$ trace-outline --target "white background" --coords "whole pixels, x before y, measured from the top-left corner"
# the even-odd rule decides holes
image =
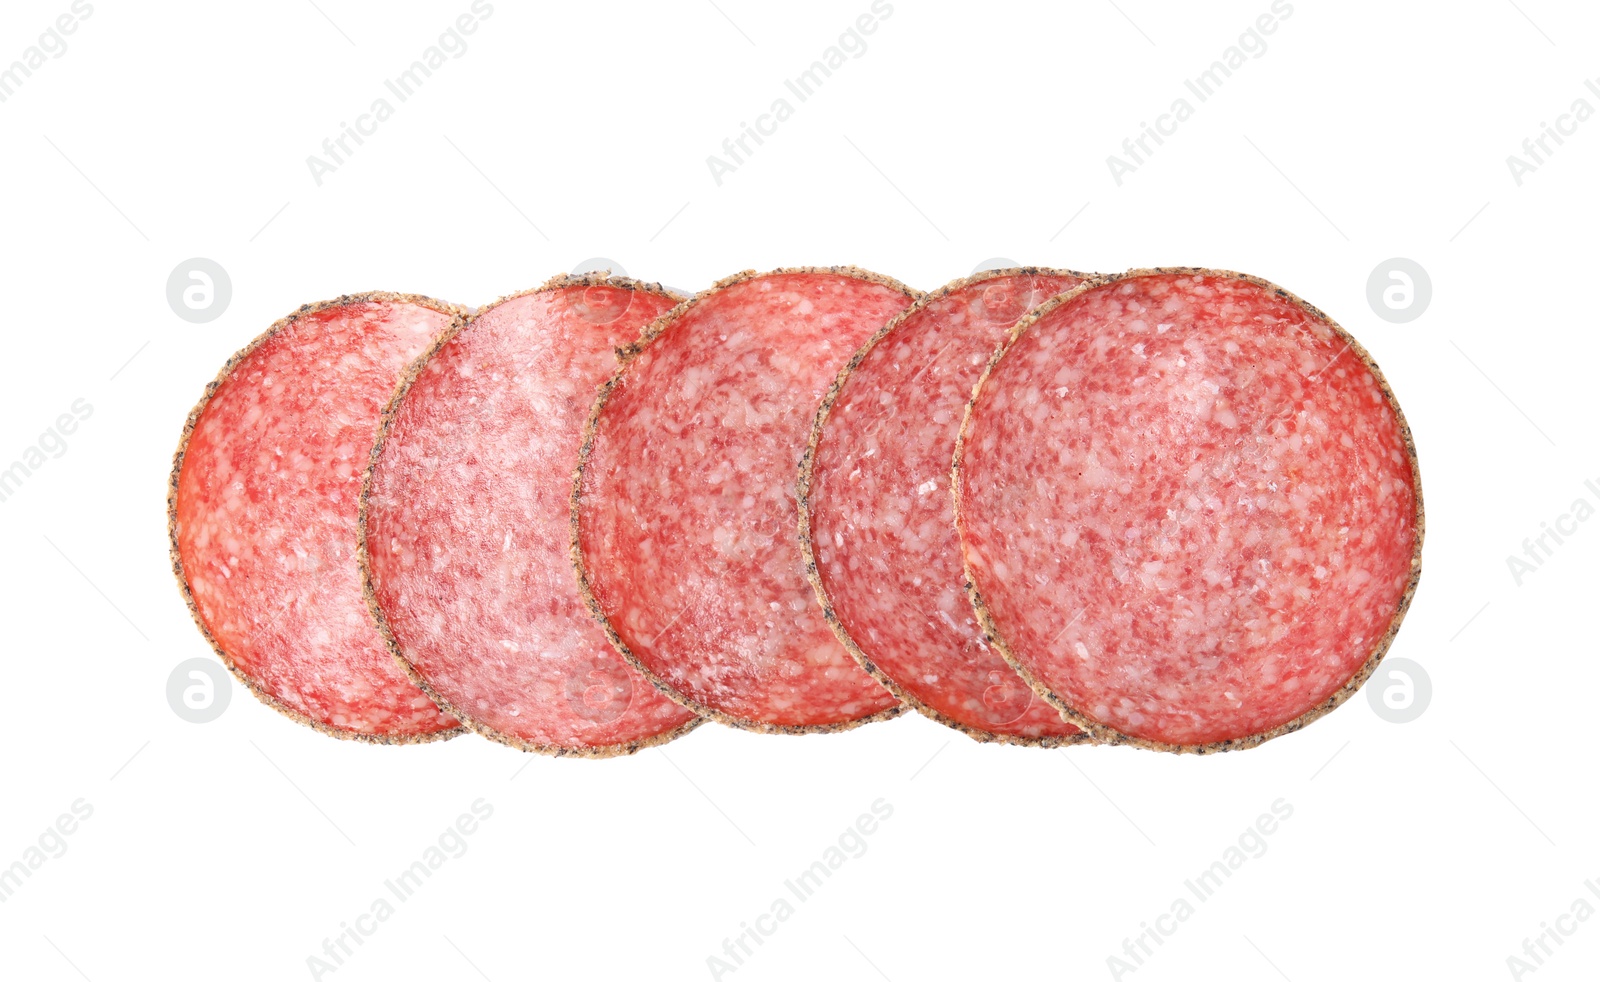
[[[1589,121],[1518,187],[1505,160],[1581,95],[1600,69],[1596,11],[1551,0],[1386,3],[1298,1],[1269,42],[1119,187],[1105,162],[1268,9],[1268,0],[938,4],[900,0],[854,57],[718,187],[705,162],[868,9],[868,0],[779,5],[731,0],[551,7],[499,1],[470,42],[318,187],[305,163],[467,8],[469,2],[95,3],[68,46],[1,104],[0,264],[6,285],[0,467],[17,458],[77,398],[94,414],[0,509],[9,746],[0,753],[0,865],[9,865],[80,797],[94,813],[0,909],[0,962],[8,979],[290,979],[479,797],[494,816],[329,979],[707,979],[712,956],[880,797],[894,816],[733,975],[734,979],[1112,978],[1107,962],[1280,797],[1294,815],[1128,979],[1508,978],[1508,959],[1600,878],[1593,768],[1598,520],[1586,523],[1519,587],[1505,561],[1600,482],[1594,435],[1596,169],[1600,119]],[[1362,695],[1308,729],[1247,752],[1200,758],[1090,746],[1057,752],[980,745],[915,715],[837,736],[780,739],[707,726],[665,749],[602,762],[527,757],[474,737],[400,749],[339,742],[288,722],[240,691],[216,723],[184,723],[166,704],[165,680],[180,660],[209,656],[169,576],[164,516],[166,474],[184,416],[226,356],[300,303],[366,289],[406,290],[477,305],[601,255],[637,276],[692,290],[742,268],[854,262],[930,289],[995,256],[1091,271],[1182,263],[1240,269],[1270,278],[1323,307],[1370,348],[1399,394],[1420,448],[1428,515],[1425,576],[1392,655],[1423,665],[1433,701],[1415,723],[1385,723]],[[232,305],[212,324],[187,324],[166,306],[167,274],[194,255],[218,260],[233,278]],[[1394,255],[1418,260],[1432,275],[1432,305],[1411,324],[1387,324],[1366,303],[1367,274]],[[18,56],[69,4],[10,0],[0,12],[0,65]],[[1600,961],[1600,917],[1580,924],[1537,972],[1538,980],[1593,978]]]

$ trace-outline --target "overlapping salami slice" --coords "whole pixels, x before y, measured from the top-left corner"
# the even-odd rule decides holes
[[[395,665],[367,612],[356,554],[359,491],[381,412],[407,364],[465,312],[453,306],[417,296],[369,293],[301,307],[230,359],[187,420],[169,483],[169,529],[173,567],[196,622],[224,662],[263,702],[330,735],[374,742],[418,741],[456,734],[459,723],[444,713]]]
[[[362,555],[372,610],[397,659],[419,685],[473,730],[520,749],[596,757],[627,753],[672,739],[699,724],[700,717],[663,696],[618,654],[579,597],[569,555],[570,479],[596,389],[617,369],[617,349],[638,339],[642,328],[682,299],[654,285],[592,275],[561,278],[478,311],[466,325],[444,337],[412,369],[386,411],[363,500]]]
[[[1078,273],[1012,268],[973,275],[927,295],[871,338],[838,376],[816,417],[800,481],[801,537],[815,591],[839,639],[869,671],[904,700],[931,717],[979,739],[1053,746],[1081,739],[1081,731],[1029,687],[987,643],[965,595],[960,545],[953,523],[950,466],[965,405],[997,345],[1030,308],[1081,283]]]
[[[901,712],[902,704],[860,667],[829,630],[809,585],[796,535],[796,476],[817,405],[838,371],[860,344],[911,303],[916,293],[896,282],[849,267],[740,274],[719,283],[655,323],[635,354],[603,389],[593,410],[572,495],[573,554],[586,597],[618,648],[676,700],[734,726],[770,732],[806,732],[852,726]]]
[[[1249,746],[1298,728],[1336,706],[1365,680],[1393,639],[1419,577],[1423,519],[1414,445],[1391,391],[1365,351],[1320,312],[1271,284],[1236,274],[1186,269],[1139,271],[1059,297],[1022,322],[1013,343],[993,360],[969,408],[956,458],[957,515],[974,607],[1004,656],[1071,719],[1097,738],[1168,750],[1201,752]]]

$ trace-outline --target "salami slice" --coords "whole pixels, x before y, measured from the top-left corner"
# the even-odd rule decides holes
[[[424,690],[476,732],[518,748],[558,755],[613,756],[671,740],[697,725],[701,718],[664,697],[618,655],[582,603],[569,559],[569,496],[583,428],[597,389],[617,368],[617,349],[638,339],[641,329],[682,299],[657,286],[593,275],[558,277],[538,289],[503,298],[439,340],[410,370],[386,411],[363,497],[361,554],[373,614],[399,663]]]
[[[1097,738],[1169,751],[1202,752],[1246,747],[1299,728],[1337,706],[1365,681],[1394,638],[1419,578],[1423,515],[1414,443],[1394,396],[1367,352],[1320,311],[1260,279],[1221,271],[1171,269],[1138,271],[1051,300],[1018,325],[1011,346],[995,355],[968,409],[955,464],[958,524],[974,607],[1003,655],[1071,719]]]
[[[169,483],[169,531],[173,568],[196,623],[222,660],[259,699],[294,719],[334,736],[373,742],[413,742],[455,735],[460,726],[405,677],[390,657],[366,610],[356,554],[359,490],[379,417],[406,364],[465,311],[429,298],[370,292],[301,307],[229,360],[186,422]]]
[[[965,595],[960,545],[953,523],[949,468],[964,408],[994,349],[1029,308],[1082,282],[1079,274],[1029,268],[987,271],[953,283],[926,296],[868,340],[839,374],[816,416],[800,480],[801,539],[813,587],[838,638],[877,679],[919,711],[980,740],[1055,746],[1081,739],[1081,730],[1035,693],[987,643]]]
[[[907,306],[917,294],[898,282],[847,267],[739,274],[717,284],[655,323],[631,360],[604,386],[592,412],[572,494],[573,556],[587,601],[619,650],[678,702],[734,726],[766,732],[807,732],[844,728],[898,714],[904,706],[860,667],[830,632],[809,586],[796,538],[796,473],[817,404],[837,371],[861,343]]]

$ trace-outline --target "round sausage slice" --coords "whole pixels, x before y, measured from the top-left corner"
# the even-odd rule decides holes
[[[817,405],[837,372],[859,345],[910,304],[917,294],[898,282],[846,266],[738,274],[713,286],[653,324],[636,353],[603,388],[592,412],[572,495],[573,553],[583,590],[617,648],[675,700],[730,725],[767,732],[807,732],[848,727],[900,713],[903,705],[861,668],[831,633],[810,589],[796,533],[796,477]]]
[[[665,697],[619,656],[582,604],[568,554],[569,494],[585,420],[598,388],[617,367],[617,349],[637,340],[643,327],[682,299],[660,287],[601,275],[558,277],[540,288],[508,297],[478,311],[465,325],[441,338],[411,369],[386,411],[363,497],[362,558],[373,613],[398,662],[424,690],[476,732],[526,751],[595,757],[624,754],[680,736],[702,720]]]
[[[987,643],[965,595],[960,545],[953,523],[950,466],[964,407],[994,350],[1028,309],[1081,283],[1080,274],[1030,268],[987,271],[952,283],[928,295],[883,328],[860,349],[836,379],[816,417],[801,477],[801,535],[813,586],[838,637],[870,673],[918,711],[978,739],[1056,747],[1081,739],[1081,731],[1027,685]]]
[[[465,311],[425,297],[370,292],[305,306],[276,324],[228,361],[187,420],[171,474],[168,504],[172,565],[196,623],[222,660],[258,698],[292,718],[334,736],[374,742],[413,742],[454,735],[460,727],[395,665],[367,611],[356,554],[359,492],[382,410],[407,365]]]
[[[1274,285],[1240,274],[1190,269],[1137,271],[1057,297],[1018,325],[1011,345],[996,354],[968,409],[956,458],[957,518],[974,607],[1004,657],[1070,718],[1096,738],[1173,751],[1205,752],[1250,746],[1305,725],[1339,704],[1364,682],[1394,638],[1419,578],[1423,517],[1415,448],[1396,400],[1367,352],[1321,312]]]

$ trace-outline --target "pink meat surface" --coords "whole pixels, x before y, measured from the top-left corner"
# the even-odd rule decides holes
[[[458,727],[396,666],[367,611],[356,553],[359,493],[381,413],[405,368],[450,322],[451,314],[395,299],[357,302],[300,315],[257,345],[216,389],[193,426],[179,473],[175,510],[177,552],[200,619],[237,670],[269,697],[321,724],[350,733],[376,737],[422,737]]]
[[[1166,273],[1138,276],[1094,289],[1042,317],[1001,357],[976,399],[961,463],[961,535],[972,579],[1013,657],[1069,707],[1122,734],[1166,744],[1195,745],[1259,735],[1318,706],[1362,668],[1402,607],[1418,535],[1415,480],[1400,422],[1372,372],[1331,326],[1269,290],[1233,277]]]
[[[986,733],[1029,740],[1071,737],[1082,732],[1041,699],[987,643],[965,594],[960,545],[954,526],[950,479],[952,457],[965,406],[995,348],[1028,309],[1079,284],[1077,276],[1025,274],[994,277],[960,286],[914,311],[882,337],[849,373],[826,419],[816,451],[810,497],[812,544],[819,577],[840,625],[866,658],[912,698],[951,722]]]
[[[736,282],[701,297],[631,360],[599,416],[581,487],[579,537],[591,591],[619,638],[650,671],[690,701],[754,726],[817,727],[852,723],[899,706],[897,699],[867,674],[831,633],[807,581],[797,537],[796,474],[816,408],[834,376],[859,345],[912,302],[903,290],[845,273],[815,271],[766,274]]]
[[[569,555],[570,489],[585,422],[599,385],[617,369],[616,347],[636,341],[643,326],[676,304],[671,296],[613,284],[560,286],[511,298],[483,311],[434,353],[400,401],[380,453],[368,502],[368,553],[375,596],[399,651],[432,690],[463,718],[513,744],[553,751],[623,749],[668,738],[699,717],[664,697],[617,653],[583,604]]]

